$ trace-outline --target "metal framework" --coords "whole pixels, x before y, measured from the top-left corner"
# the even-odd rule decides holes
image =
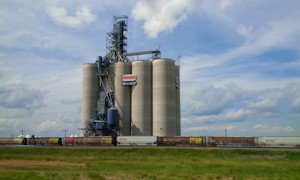
[[[106,40],[106,48],[108,52],[106,56],[107,57],[112,61],[112,63],[120,61],[126,61],[126,60],[122,55],[122,54],[127,53],[127,43],[128,27],[127,23],[128,21],[128,17],[124,15],[120,16],[114,16],[113,25],[113,29],[111,32],[107,33]]]

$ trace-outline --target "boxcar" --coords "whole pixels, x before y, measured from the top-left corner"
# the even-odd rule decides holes
[[[55,146],[62,145],[62,138],[50,138],[47,137],[43,138],[35,138],[34,140],[34,144],[37,145],[41,145],[50,146],[48,145]]]
[[[158,137],[158,146],[203,146],[203,138],[201,137],[185,137],[167,136],[165,137]]]
[[[117,145],[120,146],[157,146],[157,136],[118,136],[117,139]]]
[[[254,147],[255,145],[255,138],[253,137],[236,137],[218,136],[206,136],[205,138],[205,142],[204,142],[206,147],[238,147],[242,148],[245,147]]]
[[[278,148],[284,147],[291,148],[300,148],[300,137],[256,137],[255,139],[255,143],[256,147],[267,147],[273,148],[271,147]]]
[[[113,143],[113,138],[109,136],[104,136],[106,137],[81,137],[75,138],[75,142],[74,140],[75,145],[81,146],[79,145],[96,146],[111,146],[115,145]]]

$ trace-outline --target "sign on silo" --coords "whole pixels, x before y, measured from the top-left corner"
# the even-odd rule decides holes
[[[180,88],[180,81],[178,77],[176,77],[176,82],[175,80],[176,88]]]
[[[137,85],[137,82],[123,82],[122,85]]]
[[[125,81],[132,81],[130,82],[136,81],[137,76],[134,74],[124,74],[122,78],[124,82]]]
[[[126,74],[122,76],[123,83],[121,84],[124,85],[137,85],[136,78],[138,77],[134,74]]]

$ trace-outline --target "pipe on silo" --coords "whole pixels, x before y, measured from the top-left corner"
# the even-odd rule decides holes
[[[114,88],[115,106],[118,110],[119,119],[120,133],[121,136],[130,136],[131,134],[131,127],[130,129],[131,123],[131,86],[123,86],[122,83],[122,76],[125,74],[131,74],[131,70],[132,66],[130,62],[116,62],[114,66]]]
[[[152,61],[145,61],[139,60],[132,62],[132,74],[135,74],[137,77],[137,85],[133,86],[132,93],[131,116],[131,130],[132,136],[152,136]]]
[[[83,65],[83,78],[82,97],[82,104],[81,123],[81,128],[86,128],[86,124],[87,120],[92,119],[92,115],[97,106],[97,102],[99,94],[99,79],[97,75],[97,69],[98,69],[96,64],[89,63]],[[81,130],[80,136],[84,136],[83,132]]]
[[[177,66],[176,64],[175,68],[175,72],[176,84],[177,82],[176,87],[175,93],[176,109],[176,136],[181,136],[181,122],[180,105],[180,66]]]
[[[176,136],[176,104],[175,87],[176,89],[175,82],[175,61],[168,59],[157,59],[153,61],[153,120],[153,136]]]
[[[114,65],[112,64],[109,65],[108,76],[108,91],[111,92],[113,91],[114,87]]]

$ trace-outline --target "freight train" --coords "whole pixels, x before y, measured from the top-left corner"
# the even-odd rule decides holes
[[[204,136],[192,137],[170,136],[163,137],[153,136],[119,136],[115,137],[105,136],[100,137],[74,137],[62,138],[58,137],[38,138],[33,137],[31,138],[0,138],[0,145],[26,145],[49,146],[60,146],[64,145],[69,146],[155,146],[167,146],[172,147],[176,146],[183,147],[220,147],[243,148],[255,148],[253,147],[261,148],[300,148],[300,137],[238,137],[216,136]]]

